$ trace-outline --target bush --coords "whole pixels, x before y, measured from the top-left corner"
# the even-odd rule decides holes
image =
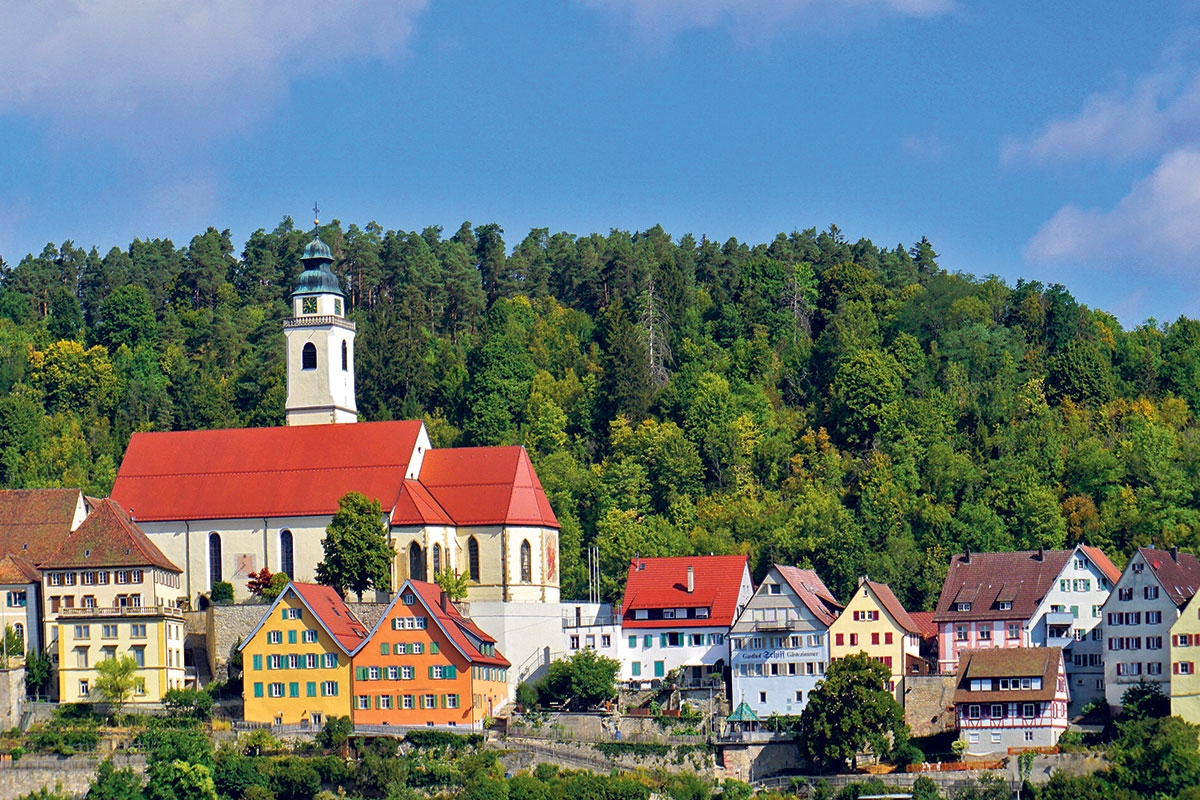
[[[231,583],[224,581],[219,581],[213,585],[210,594],[210,599],[213,604],[220,605],[233,603],[234,597],[234,589]]]
[[[323,747],[330,750],[336,750],[341,748],[345,745],[353,731],[353,724],[351,718],[347,716],[331,717],[327,718],[322,729],[316,738],[318,743]]]
[[[163,696],[163,702],[166,707],[177,714],[200,720],[211,720],[214,703],[214,698],[207,690],[190,688],[168,690]]]

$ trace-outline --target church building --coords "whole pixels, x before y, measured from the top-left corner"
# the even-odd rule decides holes
[[[264,567],[310,583],[323,556],[321,542],[341,497],[354,490],[380,502],[394,550],[392,585],[397,588],[406,579],[431,580],[445,568],[468,577],[471,616],[515,662],[509,680],[518,681],[547,663],[552,654],[534,649],[532,642],[560,640],[558,523],[523,447],[433,448],[422,421],[358,422],[354,388],[354,323],[345,318],[345,297],[331,268],[330,248],[314,236],[302,255],[305,269],[292,296],[293,317],[284,322],[287,356],[286,426],[277,428],[234,429],[133,434],[111,495],[171,561],[183,567],[182,592],[194,603],[220,580],[232,583],[236,599],[247,597],[249,576]]]

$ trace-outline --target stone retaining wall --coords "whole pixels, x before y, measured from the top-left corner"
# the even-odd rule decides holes
[[[914,737],[926,737],[953,730],[955,725],[954,704],[954,694],[957,679],[955,675],[931,675],[927,676],[906,676],[904,680],[904,701],[905,719],[912,730]]]

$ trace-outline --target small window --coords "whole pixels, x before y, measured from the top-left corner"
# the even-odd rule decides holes
[[[348,371],[348,349],[347,342],[343,340],[341,343],[341,368],[344,372]]]
[[[532,580],[532,568],[531,547],[528,540],[524,540],[520,547],[520,568],[521,582],[529,584]]]
[[[468,559],[469,577],[472,582],[480,583],[480,568],[479,547],[477,539],[473,536],[468,539]]]
[[[317,353],[314,343],[308,342],[303,346],[302,353],[302,370],[315,370],[317,367]]]

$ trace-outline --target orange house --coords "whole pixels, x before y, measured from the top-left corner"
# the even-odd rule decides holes
[[[511,665],[495,648],[495,640],[461,615],[438,585],[409,579],[403,585],[353,659],[352,711],[355,725],[442,726],[482,729],[484,720],[508,701],[507,670]]]

